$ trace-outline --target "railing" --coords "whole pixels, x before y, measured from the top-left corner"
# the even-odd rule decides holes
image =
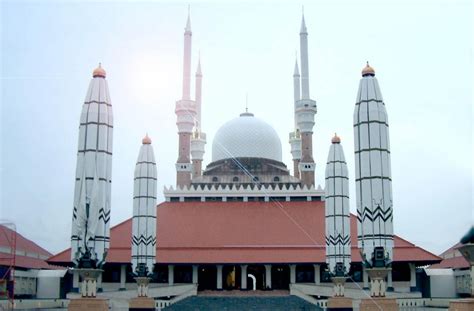
[[[155,308],[158,310],[162,310],[162,309],[167,307],[171,305],[171,301],[169,300],[161,300],[157,299],[159,300],[155,300]]]

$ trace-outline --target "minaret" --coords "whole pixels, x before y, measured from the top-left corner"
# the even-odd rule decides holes
[[[294,114],[295,118],[294,131],[289,133],[289,141],[291,148],[291,152],[293,159],[293,165],[294,177],[300,178],[299,164],[301,157],[301,138],[300,133],[298,127],[296,115],[296,103],[301,99],[300,94],[300,76],[299,72],[298,63],[295,59],[295,65],[293,77],[294,95]]]
[[[355,162],[356,170],[355,176],[356,186],[356,196],[358,219],[358,245],[362,252],[364,263],[367,268],[387,268],[387,273],[393,259],[393,228],[391,172],[390,157],[389,134],[387,115],[380,89],[373,69],[368,63],[362,72],[354,113]],[[385,282],[383,278],[371,278],[371,287],[377,291],[372,292],[372,296],[385,296]],[[379,284],[372,284],[374,282],[379,282]]]
[[[156,251],[156,225],[157,221],[156,216],[157,186],[157,170],[155,158],[150,138],[146,135],[143,139],[135,169],[134,178],[133,208],[132,231],[132,243],[131,252],[132,272],[137,277],[138,287],[138,297],[147,296],[147,290],[149,278],[153,273],[155,263]]]
[[[175,112],[177,116],[177,121],[179,140],[179,156],[176,164],[177,176],[177,185],[182,187],[190,185],[192,166],[190,162],[190,142],[193,129],[195,123],[196,109],[196,103],[190,99],[190,75],[191,53],[191,45],[192,33],[189,13],[184,34],[184,46],[183,69],[183,90],[182,99],[176,102]]]
[[[77,269],[100,269],[105,262],[110,240],[111,181],[112,162],[113,118],[112,108],[105,71],[99,63],[99,67],[94,70],[93,74],[82,109],[80,120],[76,170],[71,242],[71,259]],[[92,278],[84,278],[82,297],[95,297],[96,279]],[[91,295],[90,289],[95,293]]]
[[[333,279],[335,295],[337,297],[344,296],[344,287],[345,279],[350,269],[351,255],[349,197],[348,180],[348,171],[340,138],[336,134],[332,140],[327,162],[325,176],[325,211],[326,245],[326,261],[329,267],[329,271]]]
[[[206,134],[202,131],[201,118],[202,80],[202,75],[200,59],[199,57],[198,65],[196,73],[195,88],[196,116],[195,128],[191,140],[191,145],[192,167],[193,169],[192,174],[192,178],[198,177],[202,175],[202,165],[203,157],[205,150],[206,138]]]
[[[315,164],[313,158],[312,144],[313,128],[315,123],[314,118],[317,111],[316,102],[310,98],[309,89],[309,76],[307,31],[303,14],[300,34],[301,80],[302,90],[301,99],[296,102],[296,115],[298,128],[301,136],[301,159],[299,164],[299,168],[302,184],[309,187],[314,186],[315,180],[314,172],[315,170]]]

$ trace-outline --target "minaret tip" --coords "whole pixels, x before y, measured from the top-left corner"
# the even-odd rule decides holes
[[[100,61],[99,64],[97,68],[95,70],[94,68],[93,74],[93,78],[99,77],[104,78],[106,77],[106,71],[102,68],[101,63]]]
[[[365,66],[362,71],[362,75],[363,77],[368,76],[375,76],[375,70],[369,65],[369,61],[367,61]]]
[[[297,58],[296,56],[295,63],[294,72],[294,76],[300,76],[298,63]]]
[[[188,14],[185,30],[187,32],[191,32],[191,28],[190,13],[190,6],[188,3]]]
[[[336,133],[335,132],[334,136],[331,141],[333,144],[339,144],[341,141],[340,137],[336,135],[338,134]]]
[[[147,132],[145,136],[142,140],[142,144],[151,144],[152,142],[149,136],[148,137],[148,133]]]
[[[304,5],[302,8],[302,21],[301,25],[300,34],[307,33],[307,30],[305,22],[304,11]]]

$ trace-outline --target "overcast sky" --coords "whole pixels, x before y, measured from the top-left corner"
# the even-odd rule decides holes
[[[324,186],[324,169],[331,138],[336,131],[341,138],[349,168],[350,179],[351,211],[355,212],[353,137],[352,117],[361,70],[367,60],[375,68],[389,117],[392,160],[395,234],[438,254],[458,241],[473,222],[473,94],[472,1],[357,1],[333,1],[280,1],[190,2],[193,36],[193,72],[200,50],[203,75],[203,130],[209,135],[204,164],[210,163],[213,136],[222,124],[244,111],[247,92],[250,111],[276,128],[282,142],[284,161],[292,169],[287,135],[293,125],[292,77],[296,51],[299,47],[299,30],[303,3],[309,35],[310,96],[317,101],[318,109],[314,131],[314,146],[317,184]],[[153,141],[158,167],[160,202],[164,185],[174,185],[177,154],[177,132],[174,107],[182,88],[183,31],[187,14],[187,2],[129,1],[1,1],[1,200],[0,217],[14,222],[19,232],[54,253],[69,247],[79,120],[80,113],[93,68],[101,61],[106,71],[114,112],[114,140],[112,198],[112,223],[117,224],[132,216],[133,172],[142,137],[148,132]]]

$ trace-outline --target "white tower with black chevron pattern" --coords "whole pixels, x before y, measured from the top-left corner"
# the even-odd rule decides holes
[[[393,260],[393,209],[389,131],[387,114],[380,89],[373,69],[368,63],[362,72],[353,118],[354,122],[355,163],[356,171],[355,175],[356,183],[356,196],[358,219],[358,246],[362,251],[366,264],[374,266],[374,250],[383,248],[383,254],[386,266]]]
[[[109,248],[110,230],[111,188],[113,121],[112,108],[105,70],[100,66],[94,70],[93,74],[82,109],[80,120],[76,172],[71,241],[71,259],[77,268],[101,268],[106,260],[107,252]]]
[[[152,274],[155,262],[156,252],[156,226],[157,222],[156,215],[157,187],[157,168],[153,148],[151,144],[151,139],[146,135],[143,139],[135,169],[134,178],[133,212],[132,229],[132,246],[131,250],[132,266],[132,270],[134,274],[140,277],[147,277]]]
[[[335,135],[332,140],[327,162],[325,176],[325,212],[326,242],[326,261],[329,267],[330,273],[334,276],[344,277],[349,272],[351,260],[351,246],[349,200],[348,177],[348,171],[342,146],[339,137]],[[343,270],[339,270],[342,266]]]

